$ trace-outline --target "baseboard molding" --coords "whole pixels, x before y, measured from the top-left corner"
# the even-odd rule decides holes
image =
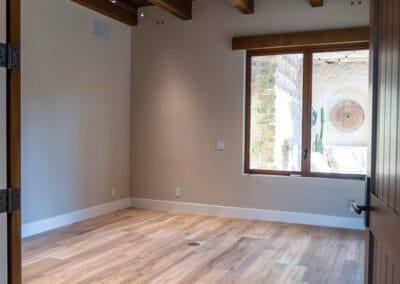
[[[105,214],[118,210],[130,207],[159,210],[182,212],[196,214],[248,219],[272,221],[332,227],[365,230],[363,219],[305,213],[259,209],[200,204],[136,198],[126,198],[109,203],[96,206],[65,214],[42,220],[22,225],[22,238],[24,238],[65,226]]]
[[[127,208],[131,206],[131,199],[127,197],[126,199],[122,199],[112,202],[80,210],[46,219],[22,225],[22,238],[25,238],[31,236],[54,229],[88,219],[112,212],[121,209]]]
[[[291,223],[312,225],[330,227],[365,230],[363,219],[359,218],[344,217],[305,213],[298,212],[280,211],[259,209],[211,205],[179,202],[156,200],[136,198],[132,198],[131,207],[158,210],[173,211],[196,214],[228,217],[246,219],[250,219],[271,221]]]

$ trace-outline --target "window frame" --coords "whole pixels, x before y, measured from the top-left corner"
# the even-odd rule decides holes
[[[330,46],[323,46],[319,47],[314,46],[294,48],[274,48],[251,50],[246,50],[245,105],[245,130],[244,153],[244,174],[250,174],[269,175],[290,176],[313,177],[332,178],[349,179],[364,180],[367,175],[353,174],[327,173],[317,172],[311,172],[311,157],[310,153],[311,145],[311,118],[312,96],[312,79],[313,53],[356,50],[369,50],[369,43],[344,43]],[[251,62],[252,57],[288,54],[294,54],[292,53],[303,54],[303,77],[302,134],[302,154],[301,171],[295,171],[269,170],[253,169],[250,168],[250,142],[251,120]],[[304,159],[304,151],[307,151],[307,157]]]

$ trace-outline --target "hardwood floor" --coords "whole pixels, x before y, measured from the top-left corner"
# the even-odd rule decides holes
[[[29,238],[23,241],[23,283],[204,283],[349,283],[354,284],[363,283],[364,239],[364,232],[358,231],[249,220],[205,216],[136,209],[126,209]]]

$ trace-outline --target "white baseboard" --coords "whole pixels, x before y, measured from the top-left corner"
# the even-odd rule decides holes
[[[156,200],[136,198],[132,198],[132,207],[159,210],[183,212],[195,214],[219,216],[246,219],[250,219],[271,221],[291,223],[330,227],[365,230],[365,227],[362,218],[357,218],[334,216],[295,212],[247,208],[232,207],[179,202]]]
[[[228,217],[246,219],[251,219],[292,223],[322,226],[364,230],[365,228],[363,219],[305,213],[248,208],[222,206],[180,202],[156,200],[136,198],[126,198],[109,203],[96,206],[65,214],[42,220],[22,225],[22,238],[24,238],[58,228],[125,208],[132,207],[159,210],[183,212],[187,213]]]
[[[22,238],[28,237],[34,235],[64,226],[95,217],[115,211],[121,209],[127,208],[131,206],[131,198],[125,198],[127,199],[122,199],[112,202],[80,210],[46,219],[22,225]]]

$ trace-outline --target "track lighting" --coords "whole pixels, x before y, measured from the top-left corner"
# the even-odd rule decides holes
[[[132,7],[119,0],[109,0],[111,3],[116,5],[137,15],[141,18],[144,18],[145,15],[143,11],[139,12],[138,9]]]

